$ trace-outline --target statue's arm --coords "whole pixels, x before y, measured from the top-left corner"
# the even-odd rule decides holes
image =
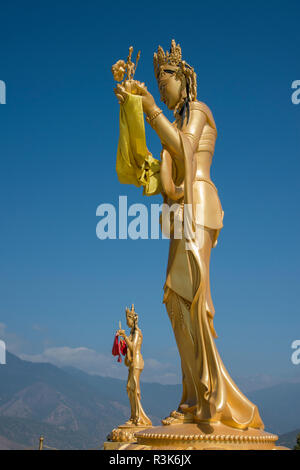
[[[163,115],[162,111],[158,108],[152,95],[148,91],[146,86],[142,83],[134,81],[133,84],[136,93],[142,97],[143,109],[147,116],[149,122],[158,135],[163,145],[170,153],[183,159],[183,151],[180,136],[181,132],[186,135],[191,144],[193,152],[196,150],[204,127],[207,121],[207,114],[196,105],[193,106],[194,101],[190,103],[190,115],[189,122],[182,131],[178,129]],[[119,101],[124,102],[129,93],[126,90],[126,82],[124,86],[119,84],[116,87],[114,91]]]
[[[133,336],[132,345],[133,350],[137,350],[136,349],[138,342],[140,331],[137,327]]]
[[[180,133],[184,134],[190,142],[193,152],[195,152],[198,146],[200,138],[207,120],[206,114],[202,111],[198,109],[192,109],[190,112],[190,118],[188,123],[184,130],[180,130],[173,126],[169,120],[161,113],[151,120],[151,115],[155,114],[155,109],[147,116],[150,116],[150,124],[158,135],[164,147],[166,147],[169,152],[183,159],[183,151],[181,142]]]
[[[133,352],[133,341],[130,341],[129,337],[128,336],[124,336],[124,340],[125,340],[127,346],[131,353]]]
[[[133,340],[132,342],[126,334],[124,330],[118,330],[117,334],[124,339],[129,350],[132,352],[133,348]]]

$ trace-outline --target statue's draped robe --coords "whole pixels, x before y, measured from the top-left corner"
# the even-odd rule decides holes
[[[194,153],[189,140],[184,131],[178,130],[181,140],[184,158],[183,195],[179,200],[172,200],[172,194],[163,193],[164,201],[171,205],[177,201],[182,212],[178,217],[184,217],[184,235],[182,239],[175,239],[171,236],[164,300],[173,328],[181,359],[183,382],[183,391],[179,411],[194,417],[195,421],[219,421],[230,426],[242,429],[249,427],[263,428],[263,424],[256,406],[245,397],[230,377],[218,353],[214,339],[216,335],[213,324],[214,310],[210,292],[209,279],[209,267],[210,251],[216,244],[218,235],[222,227],[223,212],[215,186],[210,180],[197,176],[197,152]],[[207,122],[199,142],[198,151],[208,151],[213,153],[216,136],[216,127],[210,110],[204,103],[192,102],[191,108],[195,107],[206,114]],[[161,173],[163,188],[174,185],[173,177],[176,171],[172,171],[169,175]],[[121,108],[121,114],[131,105],[132,94]],[[132,166],[132,162],[138,161],[137,174],[143,166],[139,159],[133,156],[130,160]],[[135,115],[131,114],[131,120],[141,120],[141,111]],[[133,132],[130,137],[131,147],[135,137]],[[133,97],[135,105],[138,107],[137,97]],[[189,216],[183,215],[190,207]],[[120,140],[124,137],[120,127]],[[133,183],[125,178],[122,182]],[[136,124],[130,128],[135,128]]]
[[[131,418],[136,425],[145,426],[150,426],[152,425],[151,421],[146,414],[142,406],[141,401],[140,375],[144,367],[144,361],[141,354],[141,348],[143,336],[141,331],[137,326],[134,332],[129,338],[133,345],[133,350],[131,354],[129,347],[127,348],[125,360],[125,364],[128,368],[127,390],[131,407]]]
[[[152,195],[159,194],[161,190],[159,173],[160,169],[160,161],[154,158],[147,148],[146,143],[144,122],[142,105],[140,96],[133,95],[129,95],[125,104],[120,106],[120,110],[119,123],[120,131],[117,155],[116,170],[120,183],[129,184],[133,184],[138,187],[143,186],[144,191],[144,195]]]

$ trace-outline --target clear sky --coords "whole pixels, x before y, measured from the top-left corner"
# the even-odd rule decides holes
[[[96,236],[96,207],[103,202],[117,204],[119,195],[128,195],[128,204],[161,202],[160,197],[144,198],[140,189],[119,184],[115,170],[119,106],[113,92],[112,63],[127,57],[129,45],[142,50],[136,78],[144,81],[160,106],[152,63],[153,53],[159,44],[168,49],[172,38],[181,44],[184,59],[194,67],[198,77],[198,98],[212,109],[219,132],[211,175],[218,188],[225,215],[218,246],[213,252],[211,273],[212,291],[216,311],[215,324],[219,337],[217,343],[225,363],[233,376],[269,375],[279,377],[300,376],[300,367],[291,364],[291,342],[300,338],[299,261],[299,174],[300,106],[291,103],[292,82],[300,79],[299,1],[172,1],[132,2],[70,1],[12,1],[1,5],[0,79],[7,84],[7,103],[0,106],[0,190],[1,194],[0,295],[0,339],[6,339],[9,349],[24,357],[77,366],[93,372],[124,376],[125,370],[110,357],[113,338],[119,319],[125,325],[124,307],[134,301],[144,335],[143,354],[147,362],[144,378],[166,382],[178,380],[179,367],[175,341],[162,301],[168,246],[166,240],[99,240]],[[160,142],[148,125],[147,144],[154,156],[159,156]]]

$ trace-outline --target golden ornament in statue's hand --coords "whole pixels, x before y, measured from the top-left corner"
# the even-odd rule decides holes
[[[111,69],[113,74],[114,80],[118,81],[122,81],[123,80],[126,69],[126,65],[124,61],[125,60],[119,60],[113,65]]]

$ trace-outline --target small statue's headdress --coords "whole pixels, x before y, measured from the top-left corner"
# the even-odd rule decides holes
[[[183,110],[188,102],[196,100],[197,94],[197,87],[196,74],[191,66],[182,60],[182,53],[180,45],[176,43],[174,39],[172,39],[170,51],[165,53],[161,46],[158,47],[157,53],[154,53],[154,68],[156,79],[159,81],[165,70],[172,71],[175,73],[178,78],[184,77],[186,81],[186,97],[179,102],[175,110],[175,114]]]

